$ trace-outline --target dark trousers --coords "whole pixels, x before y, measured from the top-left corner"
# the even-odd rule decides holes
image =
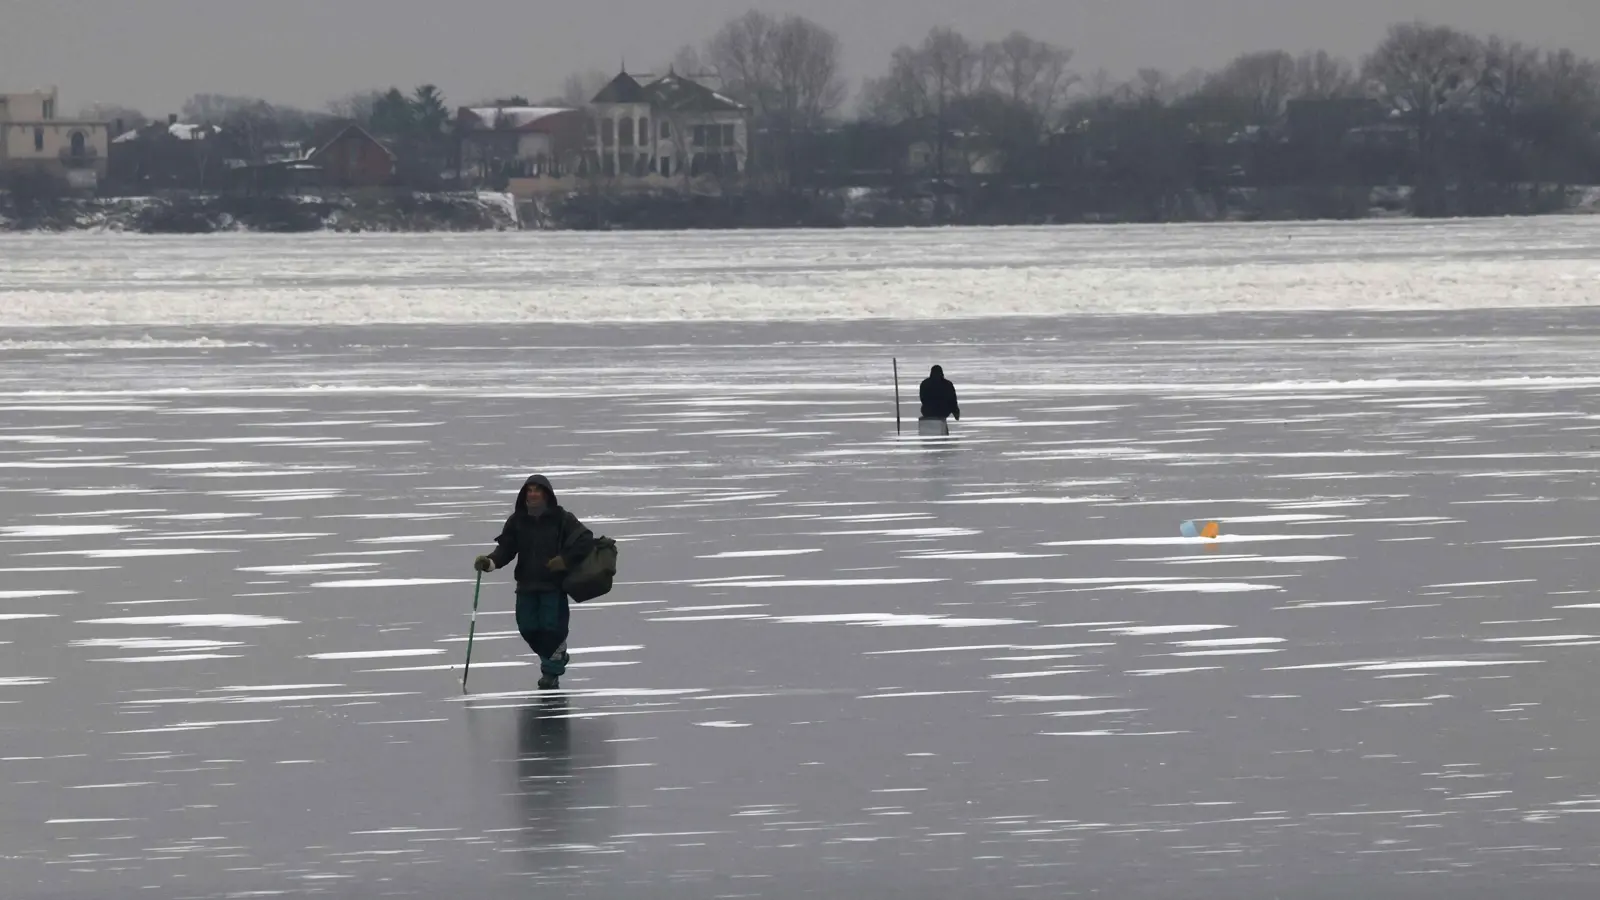
[[[568,599],[562,591],[518,592],[516,596],[516,620],[519,632],[530,648],[540,658],[541,674],[558,677],[564,674],[570,657],[565,646],[569,634],[570,608]]]

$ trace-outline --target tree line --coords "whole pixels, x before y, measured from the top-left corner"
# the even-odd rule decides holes
[[[1235,186],[1405,184],[1415,187],[1419,212],[1465,186],[1600,181],[1600,65],[1568,50],[1539,48],[1426,22],[1396,23],[1372,51],[1354,62],[1321,51],[1294,55],[1277,49],[1246,53],[1215,70],[1178,73],[1148,67],[1125,79],[1074,70],[1072,49],[1018,31],[995,41],[978,41],[952,29],[934,28],[920,42],[896,48],[880,73],[853,87],[843,75],[839,34],[805,17],[750,11],[656,65],[705,82],[750,107],[754,172],[791,187],[839,184],[863,178],[1070,184],[1114,194],[1149,194],[1151,204],[1175,192]],[[319,113],[281,107],[252,98],[197,94],[183,108],[184,119],[234,128],[254,150],[303,134],[328,114],[362,122],[377,135],[397,142],[421,170],[448,166],[454,117],[441,89],[425,85],[408,90],[390,87],[349,94]],[[581,106],[612,76],[599,70],[574,73],[537,105]],[[466,105],[528,105],[528,96],[480,98]]]

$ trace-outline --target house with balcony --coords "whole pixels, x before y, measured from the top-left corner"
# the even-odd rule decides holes
[[[665,77],[644,82],[623,70],[591,100],[586,126],[588,174],[605,178],[644,179],[651,181],[739,177],[747,171],[750,145],[749,108],[736,100],[671,70]]]
[[[77,188],[94,188],[105,178],[109,161],[110,126],[107,122],[60,118],[57,90],[50,88],[31,92],[0,94],[0,172],[40,172],[60,178]]]

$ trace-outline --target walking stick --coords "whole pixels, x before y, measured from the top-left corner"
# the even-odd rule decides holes
[[[901,434],[901,406],[897,358],[893,359],[894,374],[895,396],[897,436]]]
[[[467,644],[467,656],[461,681],[463,693],[467,693],[467,680],[470,669],[470,663],[473,639],[475,634],[475,629],[479,598],[479,592],[481,588],[482,572],[478,572],[474,593],[471,621],[469,629],[469,638]]]

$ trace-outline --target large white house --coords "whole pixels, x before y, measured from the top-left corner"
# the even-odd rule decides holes
[[[56,88],[24,93],[0,94],[0,168],[7,171],[32,170],[45,172],[63,177],[76,187],[94,187],[106,175],[109,152],[109,124],[104,122],[60,118]]]
[[[624,70],[592,99],[588,112],[588,161],[600,176],[671,177],[733,176],[745,173],[749,158],[749,111],[746,105],[674,72],[644,84]]]

